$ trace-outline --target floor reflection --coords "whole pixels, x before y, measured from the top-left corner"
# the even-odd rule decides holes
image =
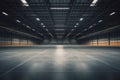
[[[119,63],[120,59],[120,57],[119,59],[120,53],[119,55],[120,49],[118,48],[100,48],[94,47],[94,48],[79,46],[67,46],[69,47],[62,45],[56,45],[52,46],[52,44],[50,48],[48,47],[43,46],[43,49],[41,46],[25,48],[19,48],[5,49],[1,49],[0,52],[0,80],[120,80],[119,73],[120,75],[120,68],[119,70],[120,65]]]

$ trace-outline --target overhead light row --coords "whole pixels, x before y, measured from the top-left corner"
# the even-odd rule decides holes
[[[41,21],[41,26],[43,27],[47,27],[42,23]],[[40,21],[40,18],[36,18],[37,21]]]
[[[53,37],[54,37],[49,31],[47,28],[46,30],[52,38]]]
[[[49,34],[52,38],[54,36],[47,30],[49,29],[45,29]],[[45,24],[41,22],[41,26],[44,28],[47,26],[43,25]],[[40,18],[36,18],[37,21],[40,21]],[[34,28],[33,31],[35,31]]]
[[[74,27],[76,27],[80,24],[78,22],[77,22]],[[85,18],[80,18],[79,21],[83,21],[84,19]]]
[[[49,9],[54,10],[69,10],[71,8],[67,7],[52,7]]]
[[[90,26],[89,27],[88,29],[92,28],[98,24],[94,24]],[[98,23],[102,23],[104,21],[102,20],[98,20]],[[84,31],[86,31],[85,29]]]
[[[33,30],[31,31],[35,31],[37,30],[33,29],[29,26],[25,24],[22,25],[26,26],[26,28]],[[5,12],[2,12],[3,15],[7,16],[9,15]],[[21,21],[17,19],[16,22],[21,23]],[[38,18],[35,19],[38,21],[40,21],[40,19]],[[44,26],[42,27],[45,27],[43,23],[40,24]],[[39,33],[37,34],[39,34],[43,36],[45,36]],[[23,0],[23,1],[24,1],[25,0]]]
[[[33,30],[31,31],[36,31],[36,30],[31,28],[31,27],[25,24],[22,25],[26,26],[26,28]],[[21,21],[20,20],[16,20],[16,22],[21,23]]]
[[[94,25],[89,26],[89,30],[90,28],[94,28],[92,27],[96,26],[96,24],[92,24]],[[115,12],[113,12],[108,15],[111,16],[117,13]],[[103,21],[103,20],[99,20],[98,23],[104,22]],[[87,31],[88,29],[83,29],[85,30],[83,31]]]
[[[79,24],[79,22],[77,22],[74,27],[76,28]],[[67,36],[68,37],[71,33],[71,32],[75,30],[73,28],[71,31]],[[83,21],[84,19],[85,18],[80,18],[79,21]]]

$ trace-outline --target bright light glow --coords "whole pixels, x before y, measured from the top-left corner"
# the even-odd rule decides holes
[[[48,29],[45,30],[48,31]]]
[[[100,20],[98,22],[100,23],[104,20]]]
[[[3,14],[7,16],[9,15],[5,12],[2,12],[2,14]]]
[[[78,27],[76,25],[73,27]]]
[[[92,25],[88,28],[92,28],[93,26]]]
[[[42,22],[41,25],[44,25]]]
[[[35,31],[37,30],[33,29],[31,30]]]
[[[20,20],[16,20],[16,22],[20,23],[21,21]]]
[[[49,9],[56,10],[67,10],[71,8],[65,7],[53,7]]]
[[[23,4],[23,6],[29,6],[29,5],[26,0],[21,0],[21,1]]]
[[[40,19],[38,18],[35,19],[38,21],[40,21]]]
[[[27,25],[26,27],[30,29],[31,29],[31,27]]]
[[[43,27],[45,27],[44,25]]]
[[[65,63],[65,59],[67,59],[63,56],[65,56],[64,46],[62,45],[57,45],[55,55],[55,64],[57,67],[57,68],[61,70],[61,69]]]
[[[80,18],[80,21],[83,21],[84,18]]]
[[[115,14],[117,12],[113,12],[109,14],[111,16]]]
[[[79,23],[76,23],[76,25],[79,25]]]
[[[98,1],[99,0],[93,0],[93,1],[90,6],[95,6]]]

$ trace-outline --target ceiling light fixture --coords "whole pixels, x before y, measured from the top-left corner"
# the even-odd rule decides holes
[[[62,31],[66,29],[54,29],[57,30]]]
[[[38,18],[35,19],[38,21],[40,21],[40,19]]]
[[[100,23],[104,20],[100,20],[98,22]]]
[[[49,34],[52,38],[54,36],[49,32]]]
[[[73,27],[78,27],[76,25]]]
[[[44,25],[42,22],[41,25]]]
[[[87,31],[87,29],[84,29],[84,31]]]
[[[71,8],[65,7],[53,7],[49,9],[53,10],[69,10]]]
[[[29,5],[26,0],[21,0],[21,1],[23,4],[23,6],[29,6]]]
[[[84,18],[80,18],[80,21],[83,21]]]
[[[45,30],[48,31],[48,29]]]
[[[109,14],[111,16],[115,14],[117,12],[113,12]]]
[[[74,31],[74,29],[71,30]]]
[[[31,27],[27,25],[26,27],[30,29],[31,29]]]
[[[37,30],[33,29],[31,30],[35,31]]]
[[[9,15],[5,12],[2,12],[2,14],[3,14],[7,16]]]
[[[92,28],[93,26],[92,25],[88,28]]]
[[[16,20],[16,22],[20,23],[21,21],[20,20]]]
[[[96,6],[96,2],[97,4],[98,0],[93,0],[91,4],[89,5],[92,6]]]
[[[76,23],[76,25],[79,25],[79,23]]]
[[[43,27],[45,27],[44,25]]]

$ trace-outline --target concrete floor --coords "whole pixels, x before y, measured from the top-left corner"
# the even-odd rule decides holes
[[[116,48],[100,47],[94,47],[71,45],[45,45],[43,46],[23,47],[1,47],[0,50],[0,80],[120,80],[120,48]]]

